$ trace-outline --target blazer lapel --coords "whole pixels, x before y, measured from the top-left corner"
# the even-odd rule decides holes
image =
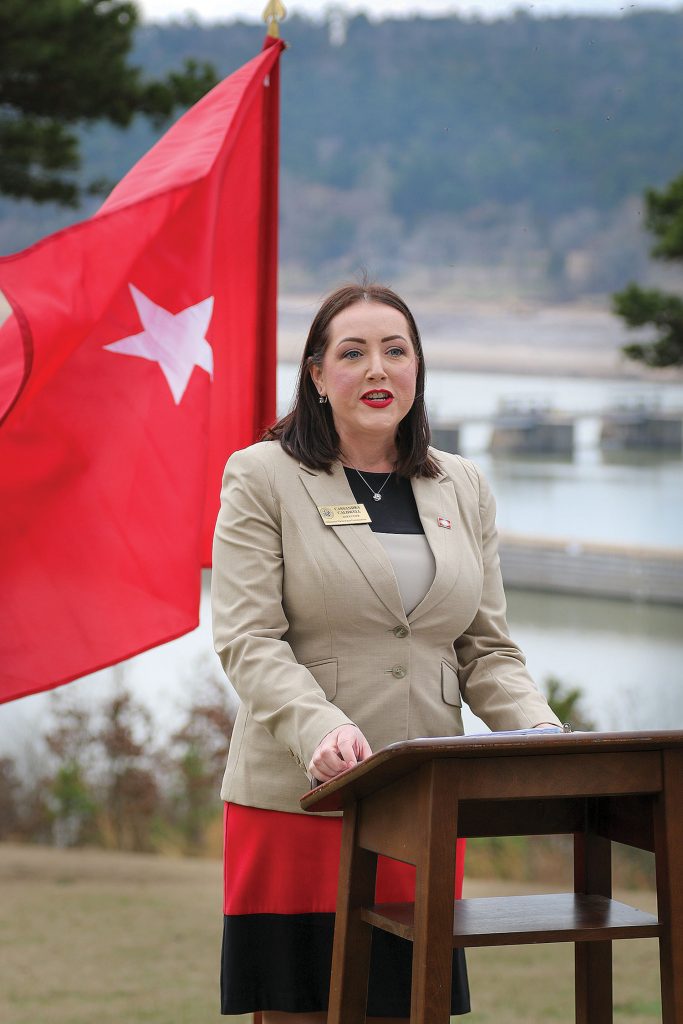
[[[364,524],[325,527],[333,531],[355,561],[376,594],[395,618],[402,623],[407,624],[405,612],[391,562],[382,545],[374,536],[369,525]],[[311,469],[300,463],[300,476],[305,487],[316,506],[336,504],[350,504],[356,502],[341,464],[336,461],[331,474]],[[371,516],[373,510],[366,504]]]
[[[431,586],[424,598],[413,610],[407,619],[411,623],[434,608],[452,590],[460,570],[461,548],[459,539],[460,525],[460,513],[453,483],[447,475],[442,473],[440,477],[431,479],[416,477],[411,481],[420,517],[426,537],[434,555],[436,566],[435,576]],[[450,521],[450,527],[439,525],[439,518]]]

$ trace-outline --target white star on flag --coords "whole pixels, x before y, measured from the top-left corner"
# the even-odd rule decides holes
[[[186,389],[195,365],[203,369],[213,378],[213,352],[205,336],[212,316],[214,300],[212,296],[175,314],[156,304],[133,285],[128,285],[143,326],[143,331],[107,345],[103,348],[118,353],[135,356],[158,362],[171,390],[175,403],[179,404]]]

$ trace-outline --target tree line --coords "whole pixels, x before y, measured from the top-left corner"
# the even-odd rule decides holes
[[[553,218],[583,206],[609,208],[648,185],[661,185],[683,165],[683,135],[679,130],[683,68],[680,57],[683,34],[683,12],[648,11],[617,18],[589,16],[532,17],[522,12],[492,22],[457,16],[371,21],[361,14],[346,20],[342,33],[333,31],[334,20],[321,23],[297,16],[286,20],[281,29],[291,47],[282,60],[282,162],[284,173],[305,182],[347,190],[356,188],[381,170],[386,173],[389,209],[407,223],[433,213],[457,212],[492,201],[504,206],[527,201],[539,218]],[[222,76],[258,51],[262,27],[231,22],[205,26],[185,22],[167,26],[146,26],[138,33],[135,54],[142,66],[163,70],[193,55],[209,61]]]
[[[561,299],[611,291],[652,270],[642,233],[641,196],[646,187],[661,187],[683,168],[683,135],[680,131],[680,97],[683,91],[683,11],[632,11],[620,17],[531,17],[521,12],[492,22],[458,16],[371,21],[362,15],[347,18],[334,11],[322,22],[291,16],[282,27],[290,47],[282,59],[282,203],[281,262],[285,285],[336,279],[364,264],[376,275],[397,282],[422,267],[434,287],[452,287],[469,264],[488,268],[493,288],[499,287],[496,268],[513,269],[517,291]],[[141,25],[127,35],[138,83],[158,82],[166,103],[182,100],[177,69],[189,68],[188,90],[230,72],[260,50],[263,26],[236,22],[203,25],[187,20],[161,25]],[[127,131],[108,123],[74,123],[84,165],[71,175],[81,189],[101,180],[116,181],[154,141],[160,131],[141,102],[126,109]],[[40,207],[4,200],[0,205],[0,251],[10,252],[75,218],[53,204]],[[28,6],[10,1],[21,12],[55,5],[56,0],[39,0]],[[85,47],[79,58],[99,70],[99,55]],[[97,9],[120,7],[119,15],[131,18],[132,4],[97,5]],[[93,212],[98,200],[86,197],[80,216]]]

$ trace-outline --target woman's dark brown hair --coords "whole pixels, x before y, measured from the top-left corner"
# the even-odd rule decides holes
[[[332,464],[339,456],[339,440],[329,403],[321,404],[310,371],[312,365],[321,365],[329,339],[329,325],[333,318],[344,309],[360,301],[383,303],[396,309],[405,316],[418,363],[415,400],[410,410],[399,424],[396,437],[397,455],[395,470],[400,476],[436,477],[440,471],[437,462],[429,453],[430,430],[424,400],[425,369],[420,335],[412,313],[402,299],[390,289],[376,284],[362,283],[345,285],[332,293],[323,301],[311,325],[300,366],[292,410],[264,433],[262,440],[279,440],[284,450],[311,468],[331,471]]]

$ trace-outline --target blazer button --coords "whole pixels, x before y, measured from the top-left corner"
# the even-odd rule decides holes
[[[400,665],[397,665],[392,668],[391,672],[394,677],[398,679],[402,679],[406,677],[407,671],[405,667]]]
[[[394,635],[398,638],[404,638],[408,636],[409,630],[402,625],[397,625],[393,630]]]

